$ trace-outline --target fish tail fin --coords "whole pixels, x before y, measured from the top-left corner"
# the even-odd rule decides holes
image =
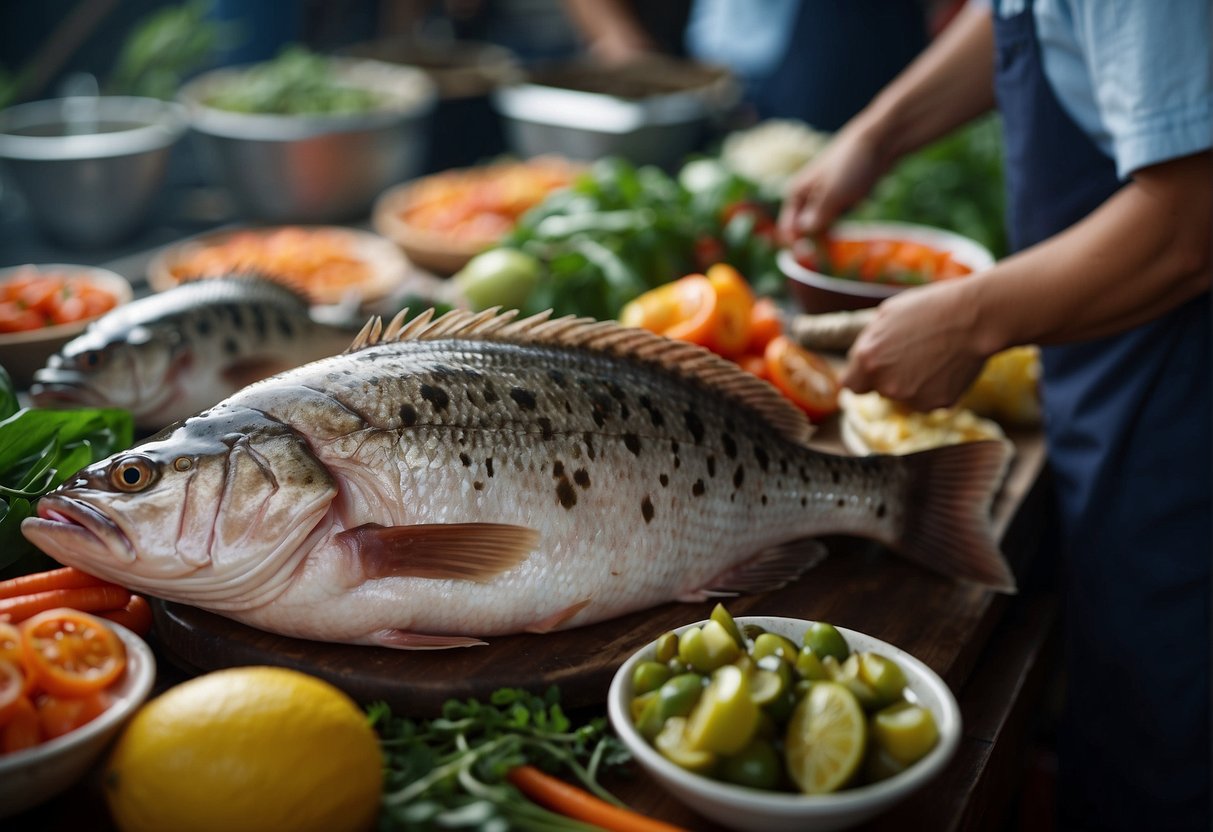
[[[945,446],[900,457],[908,472],[905,524],[894,546],[898,553],[909,560],[946,575],[976,582],[1001,592],[1016,592],[1015,578],[993,535],[990,520],[992,501],[1003,481],[1011,456],[1010,444],[1002,441],[979,441]]]

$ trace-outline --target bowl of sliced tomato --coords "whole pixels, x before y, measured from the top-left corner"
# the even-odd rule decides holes
[[[0,621],[0,818],[16,815],[63,791],[80,779],[151,692],[155,676],[155,657],[144,640],[125,627],[81,611],[65,607],[46,610],[16,624]]]
[[[907,222],[840,222],[825,236],[814,239],[801,239],[777,254],[778,265],[787,278],[791,293],[807,313],[815,314],[871,307],[906,289],[963,277],[991,266],[995,259],[988,249],[971,239],[945,230]]]
[[[35,371],[45,365],[46,359],[68,341],[80,334],[90,322],[133,298],[133,290],[128,280],[115,272],[90,266],[62,264],[29,264],[0,269],[0,363],[18,387],[28,387]]]

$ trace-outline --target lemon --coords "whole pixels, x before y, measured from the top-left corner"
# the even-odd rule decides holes
[[[377,738],[360,708],[339,689],[317,678],[284,668],[246,667],[212,672],[176,686],[145,705],[126,726],[105,766],[104,781],[107,801],[115,823],[123,832],[213,830],[240,832],[244,830],[364,830],[373,827],[379,809],[383,761]]]
[[[938,728],[931,711],[924,707],[905,701],[887,707],[872,716],[871,729],[877,745],[888,753],[891,758],[904,766],[909,766],[926,755],[937,743],[939,736]]]
[[[854,694],[841,683],[829,681],[815,682],[793,712],[787,728],[785,750],[788,772],[803,793],[818,794],[832,792],[842,787],[853,777],[864,755],[867,727],[864,713]]]
[[[759,722],[759,709],[751,697],[748,678],[736,665],[726,665],[717,670],[689,716],[686,731],[686,743],[691,748],[725,755],[737,753],[754,738]]]

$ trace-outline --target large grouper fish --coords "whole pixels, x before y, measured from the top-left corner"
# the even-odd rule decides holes
[[[39,407],[113,407],[129,410],[138,429],[150,433],[216,404],[252,382],[344,350],[361,327],[365,317],[353,324],[349,312],[338,305],[327,309],[312,308],[303,295],[278,282],[253,275],[234,275],[187,282],[119,306],[89,325],[86,331],[66,344],[35,374],[30,398]]]
[[[254,383],[203,413],[89,467],[39,501],[36,516],[23,521],[24,536],[58,560],[147,594],[204,608],[264,630],[309,639],[421,649],[471,645],[495,635],[568,629],[676,599],[704,600],[716,592],[757,592],[785,584],[817,561],[821,534],[848,534],[880,540],[921,565],[1008,592],[1014,581],[990,534],[989,503],[1005,469],[1007,448],[994,442],[958,445],[901,457],[842,458],[808,448],[809,424],[773,387],[700,347],[607,322],[538,316],[522,319],[492,311],[369,323],[347,351]]]

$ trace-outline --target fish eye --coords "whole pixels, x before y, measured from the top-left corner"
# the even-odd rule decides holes
[[[179,472],[184,472],[190,470],[193,466],[193,461],[191,458],[182,456],[175,459],[173,465],[174,469]]]
[[[78,367],[91,370],[95,369],[102,365],[104,361],[104,353],[100,350],[94,349],[90,349],[76,356],[75,362]]]
[[[131,493],[139,492],[150,486],[155,477],[155,468],[151,461],[144,456],[132,455],[117,460],[112,466],[110,472],[110,480],[113,487],[120,491]]]

